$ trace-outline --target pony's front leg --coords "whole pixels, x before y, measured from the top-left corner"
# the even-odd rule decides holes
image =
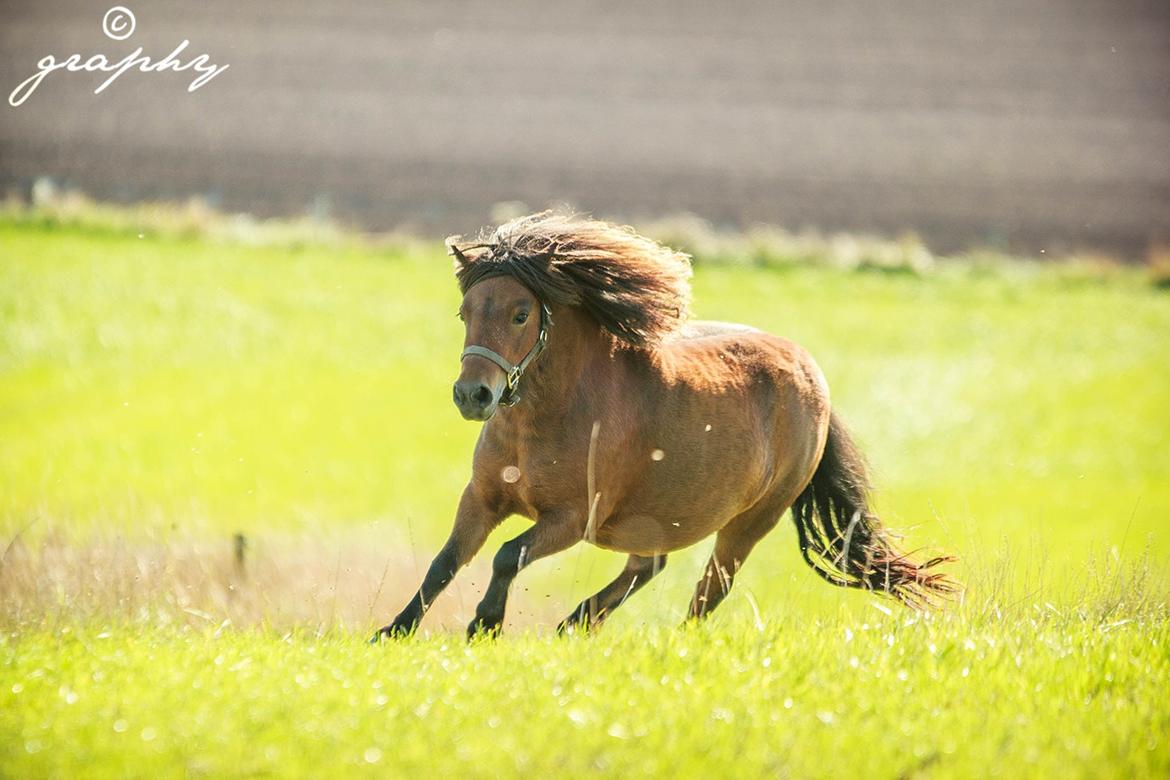
[[[416,630],[423,616],[434,600],[450,582],[458,570],[467,564],[484,543],[490,533],[503,518],[503,513],[487,504],[472,485],[468,485],[463,493],[450,537],[432,562],[419,589],[412,600],[392,622],[378,631],[371,641],[376,643],[385,637],[401,637],[410,635]]]
[[[468,627],[469,639],[481,634],[493,636],[499,633],[504,617],[509,587],[519,571],[533,561],[564,550],[583,539],[585,528],[577,513],[541,513],[536,522],[531,528],[503,545],[493,560],[493,575],[486,592],[477,608],[475,617]]]

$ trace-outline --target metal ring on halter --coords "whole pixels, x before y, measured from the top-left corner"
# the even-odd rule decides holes
[[[461,355],[461,361],[469,356],[480,356],[493,362],[505,372],[506,381],[505,390],[499,402],[501,406],[509,407],[514,405],[519,399],[518,389],[520,380],[524,372],[529,366],[543,351],[547,343],[548,329],[552,324],[551,311],[546,304],[541,303],[541,317],[540,330],[535,344],[518,364],[513,364],[494,350],[477,345],[472,345],[465,348]]]

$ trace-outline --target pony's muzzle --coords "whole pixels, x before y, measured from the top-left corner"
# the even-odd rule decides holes
[[[494,412],[497,405],[497,400],[491,388],[479,380],[460,380],[455,382],[453,389],[453,401],[465,419],[472,420],[487,420]]]

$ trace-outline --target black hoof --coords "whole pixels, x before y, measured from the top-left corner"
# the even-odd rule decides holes
[[[556,630],[557,636],[572,635],[588,631],[590,627],[588,608],[587,602],[581,604],[569,615],[558,624]]]
[[[601,621],[590,623],[584,622],[576,614],[564,620],[557,626],[556,630],[557,636],[585,636],[594,633],[601,626]]]
[[[499,636],[501,629],[501,622],[488,620],[477,617],[469,624],[467,631],[467,638],[469,642],[478,639],[493,639]]]
[[[392,640],[405,639],[414,634],[415,626],[403,626],[394,624],[390,624],[378,630],[369,641],[369,644],[379,644],[383,641],[388,639]]]

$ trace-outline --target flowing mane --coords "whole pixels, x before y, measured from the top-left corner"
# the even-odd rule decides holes
[[[463,294],[482,279],[509,274],[546,303],[581,307],[620,344],[633,347],[650,347],[677,331],[689,317],[691,258],[640,235],[631,228],[569,214],[547,211],[511,220],[461,247],[462,237],[454,236],[447,239],[448,251],[454,256],[456,276]]]

